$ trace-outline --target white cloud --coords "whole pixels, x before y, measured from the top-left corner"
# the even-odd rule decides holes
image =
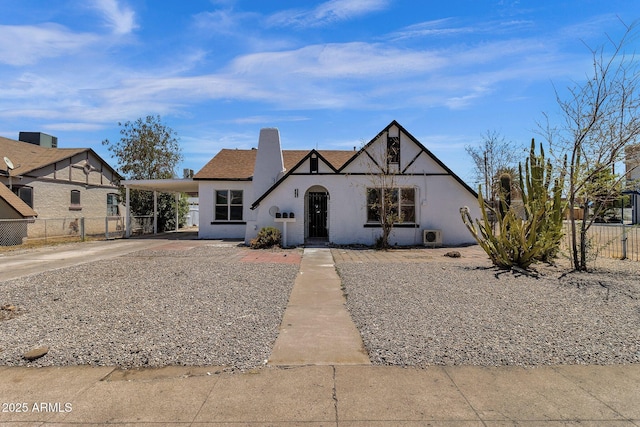
[[[388,35],[388,38],[392,40],[398,40],[421,37],[449,35],[461,34],[474,32],[473,27],[458,27],[447,25],[452,22],[452,18],[445,18],[443,19],[433,20],[411,25],[394,32]]]
[[[389,3],[388,0],[329,0],[319,5],[313,9],[291,9],[276,13],[267,18],[267,25],[272,26],[314,27],[328,25],[335,22],[348,20],[377,11],[385,9]]]
[[[107,23],[113,30],[114,33],[120,35],[128,34],[138,27],[135,20],[135,12],[130,8],[125,5],[119,5],[117,0],[94,0],[93,7],[99,11]]]
[[[437,37],[467,36],[471,34],[489,34],[496,35],[521,30],[532,26],[534,22],[526,20],[511,20],[501,21],[475,22],[471,25],[457,25],[457,20],[450,18],[442,18],[444,19],[433,20],[422,22],[405,27],[397,31],[390,33],[387,38],[395,41],[414,38]]]
[[[237,124],[245,125],[246,124],[264,124],[278,122],[292,122],[305,121],[309,120],[309,117],[301,116],[290,116],[287,115],[283,116],[253,116],[241,117],[233,120],[232,123]]]
[[[249,76],[259,74],[261,78],[271,81],[285,75],[287,79],[303,76],[310,78],[371,78],[387,75],[397,76],[411,73],[431,71],[442,67],[446,64],[446,59],[435,53],[427,51],[415,51],[398,49],[381,45],[358,42],[306,46],[299,49],[277,52],[266,52],[246,55],[238,58],[231,63],[229,69],[232,74]]]
[[[268,51],[245,54],[200,72],[195,69],[207,67],[211,46],[184,46],[180,57],[171,61],[154,61],[144,68],[120,62],[120,58],[110,56],[113,50],[93,49],[98,43],[113,36],[75,33],[60,25],[47,24],[39,27],[16,27],[0,26],[0,61],[16,65],[31,64],[44,57],[68,55],[62,68],[58,60],[53,67],[31,67],[23,72],[0,70],[0,117],[60,121],[59,129],[92,129],[97,126],[146,115],[150,113],[184,115],[206,103],[219,106],[223,103],[259,102],[266,112],[238,119],[235,124],[252,124],[306,119],[298,113],[273,113],[274,108],[285,111],[324,109],[392,110],[412,107],[427,108],[435,106],[453,109],[463,109],[500,90],[503,82],[549,80],[581,67],[571,66],[577,59],[555,51],[559,48],[547,40],[506,38],[502,40],[412,48],[389,42],[393,36],[376,43],[354,42],[308,45],[296,48],[270,46]],[[333,19],[345,19],[385,6],[386,2],[343,1],[327,1],[300,18],[323,24]],[[128,17],[118,31],[130,31],[135,25],[133,12],[114,1],[102,0],[94,2],[114,26],[121,16]],[[476,31],[470,27],[455,27],[446,19],[410,26],[393,35],[398,38],[431,30]],[[222,27],[231,30],[240,16],[230,14]]]
[[[230,9],[220,9],[212,11],[200,13],[194,16],[194,21],[197,28],[205,30],[210,33],[230,35],[234,35],[241,31],[241,24],[244,19],[253,15],[251,14],[239,14]]]
[[[67,123],[60,122],[44,125],[43,128],[44,130],[55,131],[81,131],[79,132],[96,131],[101,130],[105,128],[105,126],[100,124],[92,123],[79,123],[75,122]]]
[[[0,25],[0,63],[16,66],[21,66],[33,64],[44,58],[51,58],[76,53],[98,40],[95,35],[86,33],[74,33],[62,25],[47,23],[40,25],[27,25],[23,26],[5,25]]]
[[[80,75],[65,73],[27,73],[11,78],[4,76],[5,85],[0,90],[0,117],[29,117],[70,123],[107,123],[148,114],[179,114],[194,103],[251,101],[284,110],[349,108],[354,109],[392,109],[411,106],[443,106],[454,109],[464,108],[495,91],[504,82],[517,79],[546,80],[567,70],[566,63],[571,58],[549,54],[542,45],[520,40],[445,50],[420,50],[400,49],[379,44],[351,43],[307,46],[299,49],[251,54],[239,57],[217,72],[189,76],[180,64],[136,72],[107,62]],[[246,124],[275,120],[273,116],[251,116],[244,118]],[[285,116],[276,120],[299,120],[299,115]],[[36,108],[29,100],[35,98],[39,100]]]

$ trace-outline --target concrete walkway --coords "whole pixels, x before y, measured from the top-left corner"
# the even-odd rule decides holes
[[[269,365],[326,365],[369,364],[369,358],[363,346],[362,339],[345,306],[345,299],[341,287],[341,281],[336,271],[330,249],[326,248],[305,248],[300,267],[278,335],[269,360]]]

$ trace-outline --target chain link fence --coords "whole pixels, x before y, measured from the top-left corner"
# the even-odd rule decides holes
[[[109,216],[107,217],[76,217],[54,218],[20,219],[0,219],[0,246],[13,246],[35,241],[55,242],[62,241],[82,241],[89,237],[94,238],[114,239],[125,237],[125,229],[124,218],[120,216]],[[131,225],[132,235],[152,234],[154,230],[153,221],[153,216],[136,216],[131,218]]]
[[[640,225],[625,225],[619,224],[593,224],[587,232],[588,241],[587,246],[591,256],[602,256],[611,258],[628,259],[636,261],[640,261]],[[561,249],[569,254],[571,245],[570,230],[570,223],[565,222],[563,231],[565,235],[562,242]],[[576,228],[578,233],[581,225],[580,221],[576,221]]]

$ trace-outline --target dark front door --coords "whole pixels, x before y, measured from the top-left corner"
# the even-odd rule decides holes
[[[307,211],[308,215],[308,238],[328,238],[327,221],[328,194],[324,192],[308,192],[308,207]]]

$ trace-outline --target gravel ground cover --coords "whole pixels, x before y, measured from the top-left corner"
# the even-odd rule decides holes
[[[336,264],[347,295],[347,306],[360,332],[372,363],[379,365],[427,366],[436,365],[525,366],[567,364],[615,364],[640,363],[640,263],[631,261],[599,260],[597,273],[568,273],[568,267],[539,266],[540,277],[536,278],[498,271],[485,262],[446,262],[434,260],[426,262],[387,263],[373,262],[343,262]]]
[[[261,365],[270,354],[298,269],[298,264],[240,262],[244,248],[201,246],[187,250],[162,250],[139,252],[126,256],[48,272],[0,283],[0,306],[11,304],[15,309],[0,322],[0,365],[60,366],[85,364],[130,367],[156,367],[170,365],[210,365],[244,369]],[[45,356],[30,363],[21,356],[30,349],[47,345],[50,352]]]

